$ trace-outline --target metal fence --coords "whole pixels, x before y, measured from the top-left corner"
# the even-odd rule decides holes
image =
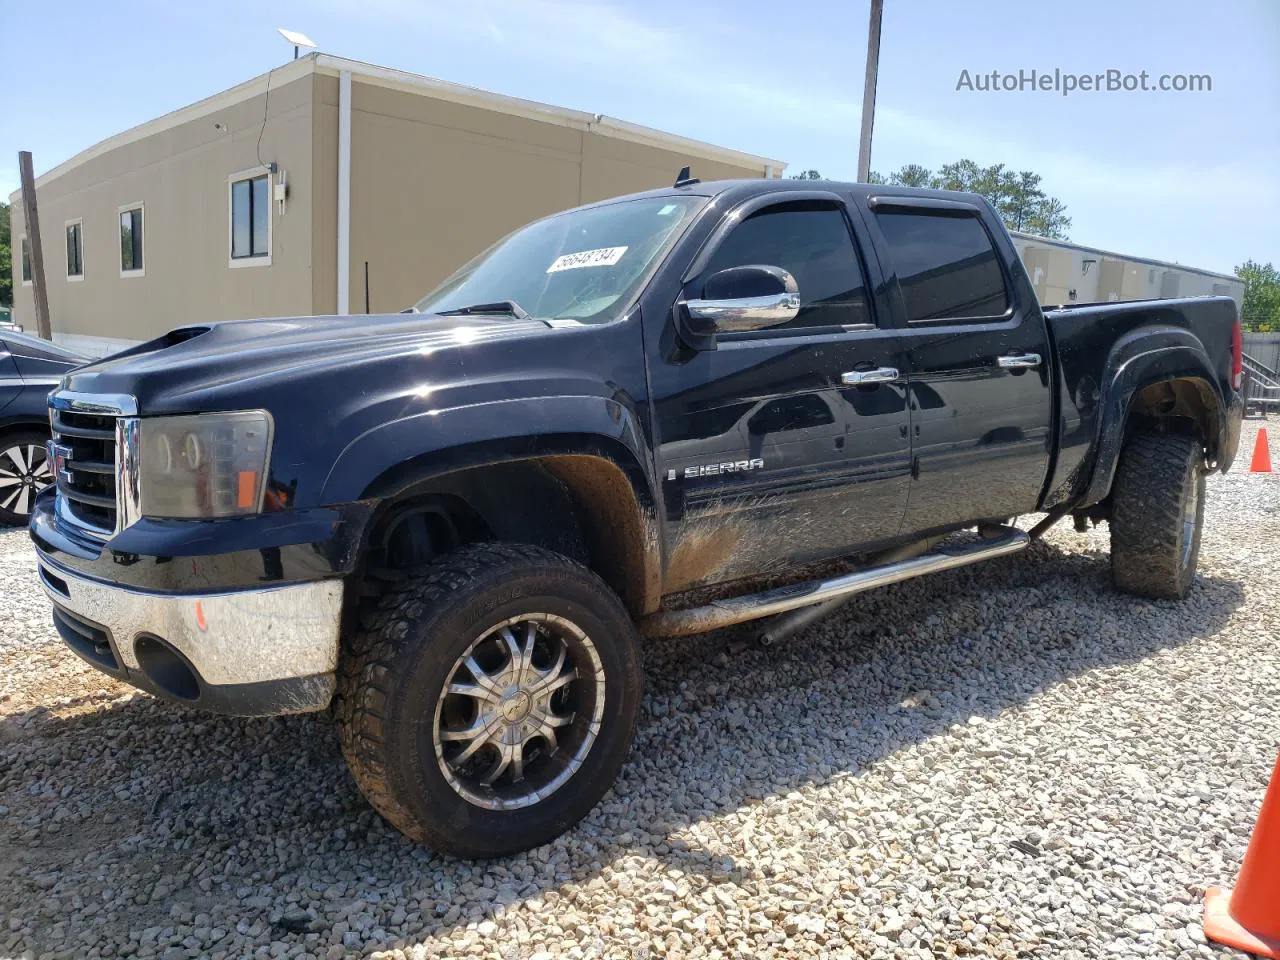
[[[1280,333],[1246,333],[1243,338],[1244,360],[1244,376],[1243,391],[1247,415],[1268,413],[1280,410]]]
[[[1280,333],[1260,333],[1244,332],[1243,337],[1243,351],[1264,367],[1280,371]]]

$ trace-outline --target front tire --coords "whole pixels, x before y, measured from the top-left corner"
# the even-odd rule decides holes
[[[582,819],[611,786],[631,745],[642,689],[635,630],[621,602],[595,574],[559,554],[535,546],[488,543],[465,547],[416,572],[386,593],[345,647],[339,673],[336,708],[341,746],[357,785],[377,811],[408,837],[454,857],[479,858],[507,855],[547,843]]]
[[[1187,595],[1195,576],[1204,518],[1205,488],[1204,452],[1198,440],[1190,436],[1144,432],[1134,435],[1123,450],[1113,486],[1110,524],[1112,573],[1115,584],[1121,591],[1158,599],[1182,599]]]

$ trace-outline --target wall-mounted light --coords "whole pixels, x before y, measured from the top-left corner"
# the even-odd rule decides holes
[[[278,203],[279,213],[282,217],[285,213],[286,203],[288,196],[287,171],[280,169],[278,179],[273,188],[273,197]]]

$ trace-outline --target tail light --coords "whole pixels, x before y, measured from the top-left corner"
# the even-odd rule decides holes
[[[1243,349],[1241,321],[1237,315],[1232,328],[1232,387],[1236,390],[1241,389],[1243,376]]]

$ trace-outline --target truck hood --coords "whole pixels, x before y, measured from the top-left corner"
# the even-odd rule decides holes
[[[557,333],[543,322],[502,317],[457,316],[399,313],[386,315],[283,318],[226,322],[177,329],[156,339],[76,370],[65,377],[61,388],[79,393],[132,395],[142,414],[182,413],[264,406],[269,396],[324,384],[326,390],[348,386],[363,391],[404,384],[448,367],[454,375],[465,376],[469,357],[505,353],[517,342]]]
[[[410,459],[442,442],[436,435],[455,413],[492,434],[526,437],[547,431],[544,401],[583,402],[616,411],[622,395],[618,380],[640,367],[640,323],[555,324],[502,317],[395,314],[382,316],[312,317],[233,322],[178,329],[160,338],[66,374],[61,388],[78,394],[132,396],[142,417],[264,409],[274,421],[269,483],[282,503],[292,506],[316,506],[330,472],[348,448],[389,425],[410,424],[390,456]],[[524,419],[512,417],[512,403],[528,403]]]

